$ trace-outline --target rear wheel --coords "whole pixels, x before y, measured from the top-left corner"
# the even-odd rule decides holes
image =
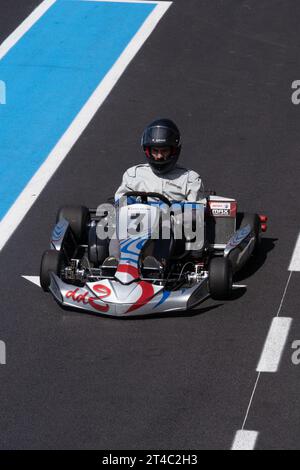
[[[232,290],[233,278],[233,271],[231,263],[227,258],[220,257],[216,257],[211,260],[209,267],[209,290],[212,298],[218,300],[224,300],[229,298],[231,294]]]
[[[51,283],[50,271],[59,276],[62,269],[64,265],[64,254],[60,251],[52,250],[48,250],[44,252],[41,262],[40,271],[40,280],[41,286],[45,292],[49,291],[50,281]]]
[[[65,218],[69,223],[72,231],[75,237],[79,243],[86,241],[87,235],[87,226],[89,222],[90,216],[88,208],[83,206],[65,206],[60,209],[57,215],[57,222]]]

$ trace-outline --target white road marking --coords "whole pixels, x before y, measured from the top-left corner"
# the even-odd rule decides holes
[[[245,427],[252,404],[257,387],[259,382],[260,376],[261,374],[259,373],[256,379],[256,380],[251,396],[246,413],[243,423],[242,428],[243,431]]]
[[[294,250],[290,263],[289,267],[289,271],[300,271],[300,234],[299,234]]]
[[[253,450],[255,447],[259,433],[255,431],[240,430],[236,433],[235,437],[231,450],[240,451]]]
[[[258,374],[255,383],[247,409],[241,431],[244,431],[258,385],[260,378],[262,372],[276,372],[278,369],[282,355],[288,336],[292,322],[292,318],[284,317],[279,317],[288,289],[292,274],[290,271],[284,290],[277,313],[277,316],[273,318],[272,324],[266,341],[264,347],[257,369]]]
[[[26,33],[46,12],[57,0],[45,0],[16,28],[16,30],[0,45],[0,61],[9,51]]]
[[[235,284],[233,284],[232,287],[233,289],[246,288],[247,288],[247,285]]]
[[[259,363],[257,367],[257,372],[261,372],[274,373],[278,371],[279,366],[281,359],[288,337],[289,332],[292,324],[292,318],[282,317],[277,317],[273,319],[269,333],[265,343],[264,347]]]
[[[5,342],[1,340],[0,343],[0,363],[1,365],[5,365],[6,363],[6,344]]]
[[[40,281],[40,277],[38,276],[24,276],[26,275],[23,276],[21,277],[28,281],[39,287],[41,287]]]
[[[280,317],[278,316],[280,315],[284,300],[286,296],[289,284],[292,276],[292,272],[290,272],[285,288],[281,301],[279,307],[276,317]]]
[[[40,194],[81,135],[112,90],[128,66],[142,46],[151,34],[163,16],[171,6],[172,2],[155,2],[157,5],[147,18],[133,38],[86,103],[76,117],[39,169],[32,178],[17,199],[3,218],[0,223],[0,252],[11,236],[17,228]],[[47,0],[41,5],[38,13],[30,15],[20,27],[5,42],[2,52],[2,57],[17,41],[42,15],[54,2],[54,0]]]

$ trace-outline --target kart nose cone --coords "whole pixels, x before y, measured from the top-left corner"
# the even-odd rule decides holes
[[[148,282],[142,281],[136,282],[132,282],[128,285],[122,284],[116,280],[104,280],[100,282],[88,283],[88,287],[99,299],[108,304],[122,305],[127,304],[128,308],[139,303],[143,302],[145,303],[163,289],[163,286],[155,286]]]

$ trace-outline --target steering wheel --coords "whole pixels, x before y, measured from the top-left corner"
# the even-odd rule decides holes
[[[161,194],[156,192],[149,192],[133,191],[129,191],[124,194],[124,196],[129,197],[141,197],[143,203],[147,203],[148,202],[148,198],[156,198],[168,205],[170,208],[172,205],[172,204],[170,200],[168,198]]]

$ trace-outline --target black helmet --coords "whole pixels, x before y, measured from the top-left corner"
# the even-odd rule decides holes
[[[175,123],[168,119],[159,119],[152,122],[144,131],[142,138],[141,144],[152,169],[157,174],[163,174],[171,170],[175,166],[181,151],[181,140],[180,133]],[[162,161],[155,160],[151,152],[152,147],[171,147],[171,153],[167,158]]]

